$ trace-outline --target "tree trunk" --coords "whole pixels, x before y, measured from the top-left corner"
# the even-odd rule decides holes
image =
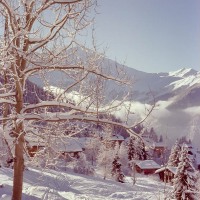
[[[14,174],[13,185],[13,189],[12,200],[20,200],[22,199],[22,195],[23,179],[24,161],[23,155],[24,139],[24,134],[22,133],[18,138],[15,145],[15,149],[14,166]]]
[[[24,156],[23,158],[25,141],[24,136],[24,125],[22,120],[21,122],[15,121],[15,129],[16,137],[15,146],[14,165],[14,170],[13,189],[12,200],[21,200],[22,198],[23,181],[24,161]],[[23,80],[22,78],[20,83],[17,79],[16,84],[16,103],[17,101],[16,108],[16,113],[20,114],[21,111],[23,107],[23,89],[22,91],[23,85]]]

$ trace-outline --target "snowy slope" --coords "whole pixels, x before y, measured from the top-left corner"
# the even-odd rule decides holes
[[[60,172],[52,170],[44,170],[43,172],[38,169],[29,168],[31,169],[25,171],[24,175],[24,179],[23,200],[37,200],[41,199],[46,200],[103,200],[122,200],[120,199],[129,200],[133,199],[138,200],[149,200],[164,199],[163,193],[165,189],[169,190],[172,188],[170,186],[166,186],[156,178],[152,176],[137,175],[136,185],[133,186],[130,178],[127,178],[127,183],[121,183],[110,180],[103,180],[102,178],[80,175],[69,171],[65,172]],[[10,199],[9,196],[11,195],[12,175],[13,172],[12,169],[0,168],[0,183],[4,185],[4,187],[0,189],[0,200]]]

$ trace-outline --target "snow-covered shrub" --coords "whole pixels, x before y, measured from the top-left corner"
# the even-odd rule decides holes
[[[75,161],[74,165],[74,169],[73,169],[75,173],[83,174],[88,175],[94,175],[94,171],[95,173],[93,166],[92,168],[86,159],[85,153],[84,155],[83,153],[79,155],[81,156]]]

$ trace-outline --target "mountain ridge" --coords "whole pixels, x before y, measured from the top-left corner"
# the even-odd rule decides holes
[[[200,112],[200,72],[190,68],[183,68],[171,72],[149,73],[140,71],[115,62],[115,61],[104,57],[101,62],[103,71],[108,74],[115,75],[116,66],[127,74],[133,83],[131,88],[122,87],[116,84],[112,81],[107,81],[105,89],[105,96],[110,100],[116,99],[117,100],[121,100],[125,94],[129,93],[131,94],[127,101],[133,102],[133,111],[137,110],[142,119],[141,113],[145,110],[140,110],[134,102],[139,102],[139,105],[150,104],[155,102],[156,108],[150,117],[146,120],[147,126],[152,126],[160,134],[170,137],[173,144],[175,139],[182,136],[186,136],[193,141],[196,146],[200,148],[197,138],[200,139],[200,135],[198,126],[200,123],[200,117],[198,117]],[[62,78],[62,73],[55,72],[49,75],[50,79],[50,85],[60,87],[60,82],[55,82],[58,80],[63,80],[64,87],[68,85],[70,81]],[[36,84],[40,83],[37,78],[33,77],[32,81]],[[114,98],[118,96],[118,99]]]

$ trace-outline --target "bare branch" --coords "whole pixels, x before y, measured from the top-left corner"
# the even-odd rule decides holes
[[[12,105],[16,105],[16,102],[11,100],[1,98],[0,101],[0,103],[7,103]]]
[[[16,93],[12,92],[14,93],[8,93],[0,94],[0,98],[12,97],[16,95]],[[1,98],[0,102],[2,100]]]
[[[27,105],[25,109],[24,107],[21,111],[21,113],[24,113],[31,110],[41,108],[54,107],[59,106],[57,107],[70,108],[70,110],[73,110],[78,111],[83,113],[87,112],[88,113],[96,113],[92,110],[85,109],[81,107],[75,106],[69,103],[63,103],[56,101],[45,101],[40,103],[32,105]]]

